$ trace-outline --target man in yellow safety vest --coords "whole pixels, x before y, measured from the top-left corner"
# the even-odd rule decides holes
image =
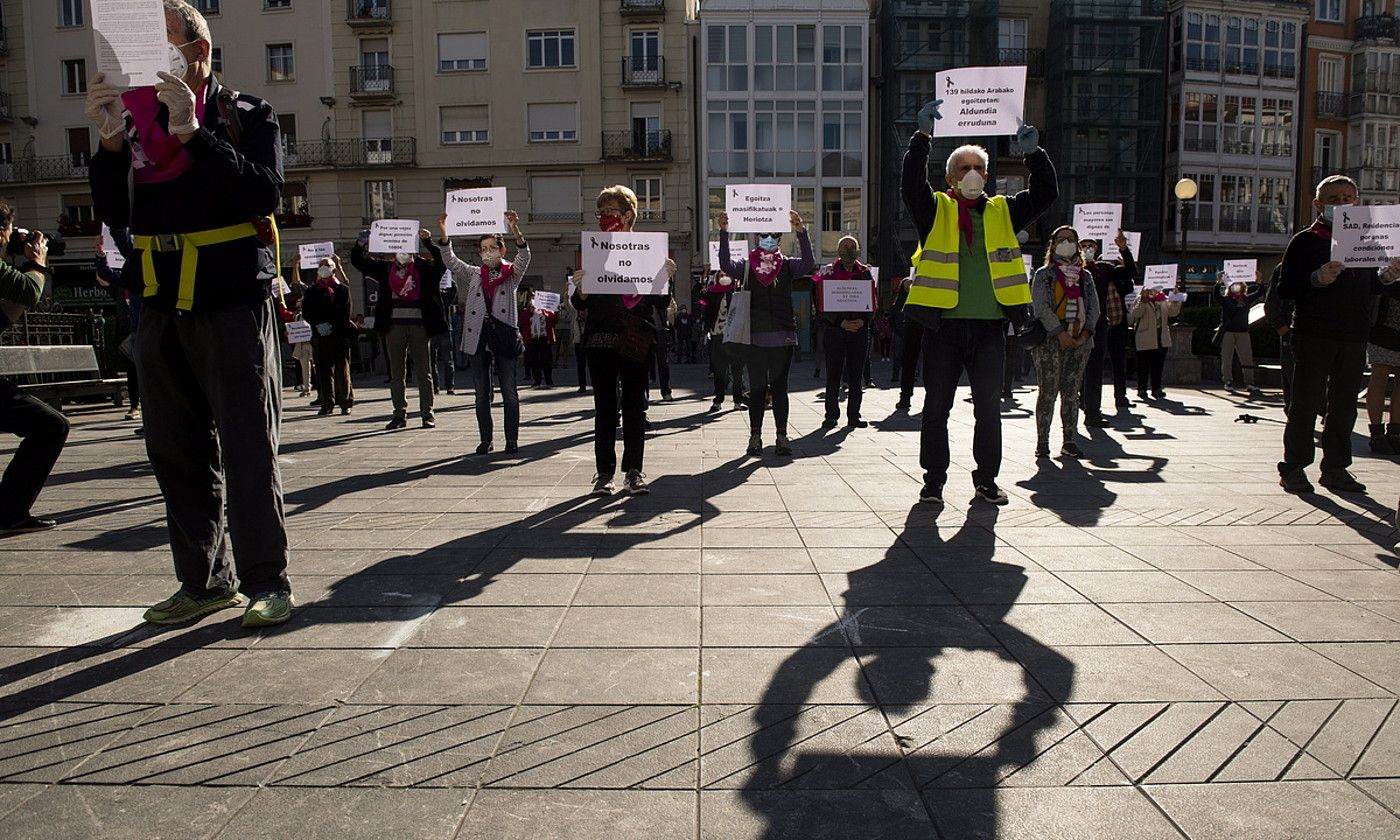
[[[1008,319],[1017,327],[1025,320],[1030,291],[1017,234],[1050,207],[1058,195],[1056,173],[1034,127],[1022,124],[1012,144],[1012,153],[1023,154],[1029,174],[1029,189],[1012,196],[988,196],[984,193],[989,156],[981,146],[961,146],[948,156],[945,173],[948,190],[935,192],[928,183],[928,159],[934,121],[940,119],[939,100],[927,104],[919,113],[919,130],[912,136],[903,164],[902,196],[919,232],[920,246],[913,256],[915,277],[902,312],[923,327],[925,401],[921,426],[921,465],[925,473],[921,501],[940,505],[950,459],[947,423],[960,379],[965,370],[970,380],[975,421],[973,451],[976,466],[972,475],[976,497],[999,506],[1008,500],[996,483],[1001,461],[1000,395],[1005,361],[1005,337]]]

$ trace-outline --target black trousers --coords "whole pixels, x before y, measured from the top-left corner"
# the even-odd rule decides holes
[[[530,367],[533,373],[533,383],[540,386],[542,379],[544,384],[552,386],[553,356],[553,346],[548,339],[532,339],[526,351],[530,356]]]
[[[1140,394],[1146,394],[1149,390],[1154,394],[1163,392],[1163,377],[1165,362],[1168,352],[1168,348],[1159,348],[1150,350],[1137,350],[1137,388]]]
[[[788,383],[791,364],[796,350],[794,345],[779,347],[748,347],[745,351],[745,360],[750,386],[749,412],[752,434],[761,433],[767,397],[771,395],[775,427],[778,434],[786,436],[789,411]]]
[[[663,395],[670,393],[670,366],[669,355],[671,341],[668,330],[657,330],[656,339],[649,354],[648,364],[649,370],[649,379],[656,379]]]
[[[1096,418],[1102,416],[1102,400],[1104,365],[1106,360],[1111,362],[1115,403],[1126,397],[1126,348],[1127,330],[1126,325],[1110,327],[1105,320],[1100,320],[1100,330],[1095,336],[1081,392],[1081,406],[1086,418]]]
[[[611,349],[593,349],[588,351],[588,364],[593,382],[595,413],[594,427],[596,472],[602,476],[610,476],[617,472],[616,437],[619,408],[619,391],[624,443],[622,465],[624,471],[643,469],[647,378],[647,363],[627,360]]]
[[[586,388],[588,376],[587,371],[587,351],[582,342],[574,343],[575,359],[577,373],[578,387],[582,389]]]
[[[1280,347],[1281,381],[1286,414],[1291,406],[1295,363],[1293,347],[1293,337],[1291,333],[1280,337]]]
[[[912,399],[914,381],[918,370],[919,353],[924,352],[923,341],[925,334],[923,327],[907,316],[904,321],[902,349],[896,362],[900,386],[900,400],[909,403]]]
[[[1278,466],[1281,473],[1305,467],[1313,462],[1315,456],[1314,435],[1316,417],[1325,410],[1325,425],[1321,442],[1323,453],[1321,468],[1324,473],[1346,469],[1352,463],[1351,438],[1357,415],[1357,398],[1363,378],[1366,359],[1366,345],[1364,341],[1347,342],[1294,333],[1293,338],[1294,358],[1292,392],[1284,435],[1284,459]]]
[[[732,390],[732,399],[736,405],[744,400],[744,365],[740,351],[724,347],[721,336],[712,337],[709,345],[711,369],[714,386],[714,401],[722,402],[727,388]]]
[[[923,331],[924,375],[925,397],[921,426],[920,460],[927,486],[941,488],[945,483],[950,462],[948,421],[962,375],[966,371],[971,386],[974,414],[973,454],[976,467],[971,475],[976,486],[996,481],[1002,457],[1000,396],[1005,358],[1005,321],[952,319],[944,317],[937,332]]]
[[[11,381],[0,377],[0,431],[18,436],[20,444],[0,479],[0,525],[6,525],[28,518],[32,508],[63,448],[69,432],[69,421],[60,413],[36,397],[24,393]]]
[[[868,325],[855,332],[849,332],[837,325],[823,324],[826,370],[825,418],[829,421],[838,420],[840,413],[839,399],[840,383],[844,375],[848,387],[847,418],[852,422],[860,419],[863,395],[864,373],[868,357],[869,337],[870,331]]]

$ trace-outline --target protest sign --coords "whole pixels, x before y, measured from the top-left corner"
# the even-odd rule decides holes
[[[322,258],[330,258],[334,256],[334,244],[330,242],[302,244],[298,248],[302,268],[307,269],[317,266]]]
[[[503,233],[507,230],[505,215],[507,208],[507,188],[481,188],[449,191],[446,195],[447,228],[449,236],[461,236]]]
[[[747,233],[786,232],[792,229],[790,214],[792,206],[792,187],[787,184],[759,184],[755,185],[731,185],[726,188],[726,212],[729,218],[729,230],[733,233]]]
[[[1035,270],[1033,264],[1033,256],[1029,254],[1023,254],[1022,257],[1023,263],[1028,277],[1033,275]]]
[[[944,71],[936,74],[935,97],[944,101],[939,110],[943,117],[934,123],[934,137],[1002,136],[1016,134],[1023,120],[1026,66],[1005,67],[972,67]]]
[[[606,233],[586,230],[582,235],[583,267],[585,274],[582,285],[583,291],[588,294],[626,294],[659,295],[668,293],[668,279],[665,268],[668,257],[668,235],[664,233]]]
[[[1178,265],[1173,263],[1168,265],[1150,265],[1145,267],[1143,284],[1145,288],[1174,289],[1178,278]]]
[[[536,309],[554,312],[558,312],[561,303],[560,294],[553,292],[541,291],[534,291],[533,303]]]
[[[382,254],[395,253],[411,253],[416,254],[419,250],[419,223],[414,220],[377,220],[371,223],[368,250],[372,253]]]
[[[1336,206],[1332,235],[1332,260],[1341,262],[1347,267],[1384,267],[1400,255],[1400,205]]]
[[[834,279],[828,278],[820,282],[823,312],[873,312],[873,298],[871,284],[864,280]]]
[[[286,325],[287,339],[289,344],[295,344],[309,342],[312,337],[312,326],[305,321],[299,320],[287,322]]]
[[[105,74],[105,81],[117,89],[150,86],[160,83],[157,72],[170,70],[169,43],[166,38],[166,22],[162,0],[91,0],[91,20],[95,49],[95,70]]]
[[[1227,283],[1256,283],[1257,259],[1224,260],[1224,271]]]
[[[1142,233],[1131,231],[1122,231],[1127,242],[1129,251],[1135,260],[1141,259],[1141,251]],[[1116,230],[1114,236],[1104,239],[1101,255],[1104,260],[1117,260],[1122,256],[1116,243]]]
[[[101,228],[102,248],[108,267],[114,269],[120,269],[124,267],[125,259],[118,249],[108,226],[104,223]]]
[[[709,242],[710,264],[710,270],[717,271],[721,269],[719,258],[720,243],[716,241]]]
[[[1107,249],[1117,235],[1122,226],[1122,203],[1090,203],[1088,204],[1076,204],[1073,209],[1073,227],[1081,240],[1086,239],[1096,239],[1101,243],[1100,252],[1108,259]]]

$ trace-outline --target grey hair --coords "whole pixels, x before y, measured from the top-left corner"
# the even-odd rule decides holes
[[[1323,188],[1331,184],[1342,183],[1350,185],[1353,189],[1359,192],[1359,188],[1356,182],[1349,176],[1339,174],[1335,174],[1326,177],[1319,182],[1315,191],[1315,198],[1320,199]]]
[[[947,158],[946,169],[946,174],[953,174],[955,161],[961,156],[969,153],[977,155],[982,161],[984,168],[990,165],[989,153],[984,147],[977,145],[963,145],[953,150]]]
[[[166,14],[176,16],[183,23],[183,36],[186,41],[203,40],[212,44],[212,39],[207,21],[201,12],[185,0],[164,0],[164,9]]]

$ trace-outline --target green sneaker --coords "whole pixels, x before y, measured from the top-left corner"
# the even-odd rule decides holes
[[[246,628],[266,627],[280,624],[288,620],[295,602],[291,593],[287,591],[265,592],[253,597],[246,610],[241,625]]]
[[[222,609],[241,606],[244,600],[238,592],[218,592],[199,595],[195,595],[182,588],[169,598],[150,607],[143,615],[143,620],[148,623],[158,625],[173,625],[189,622]]]

